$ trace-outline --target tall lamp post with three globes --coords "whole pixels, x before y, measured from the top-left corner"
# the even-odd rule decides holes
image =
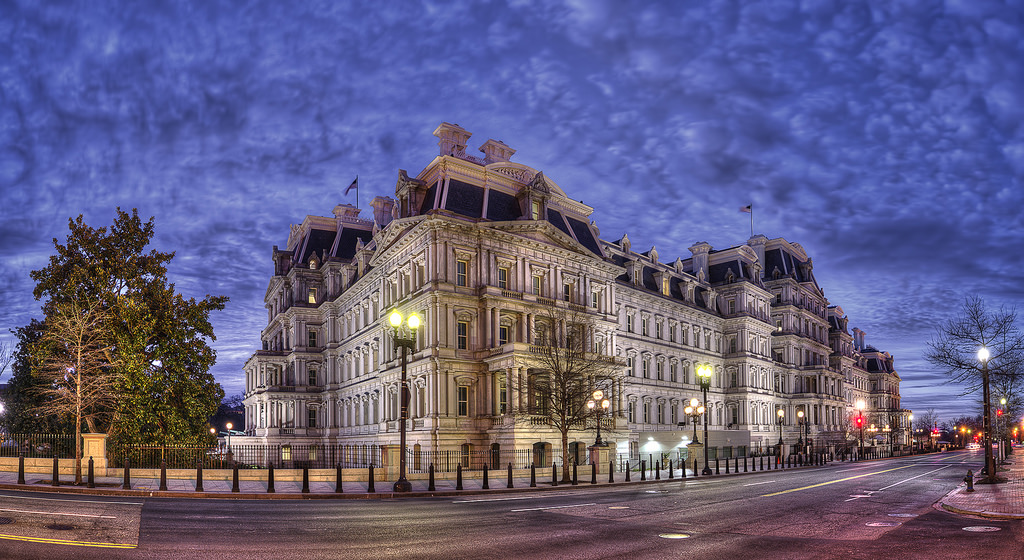
[[[419,326],[419,317],[411,313],[408,318],[403,318],[402,314],[396,310],[389,315],[389,321],[393,329],[393,340],[396,346],[401,348],[400,428],[400,443],[399,478],[393,485],[393,492],[411,492],[411,484],[406,478],[406,427],[408,416],[409,392],[407,378],[407,351],[415,351],[415,339],[416,331]]]
[[[706,408],[708,404],[708,392],[710,387],[713,370],[711,364],[702,364],[697,367],[696,372],[703,395],[703,399],[705,410],[703,422],[704,446],[704,467],[702,470],[702,475],[711,475],[713,471],[709,468],[708,457],[709,444],[708,435],[708,418],[706,412]]]

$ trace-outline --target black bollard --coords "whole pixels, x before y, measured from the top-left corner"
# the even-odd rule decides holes
[[[655,470],[654,468],[655,474],[655,480],[660,480],[660,461],[659,461],[655,463]]]
[[[271,461],[268,465],[268,480],[267,493],[275,493],[274,466]]]
[[[625,470],[625,482],[630,482],[631,480],[631,471],[629,463],[627,459]]]
[[[162,459],[160,469],[160,480],[159,491],[167,491],[168,489],[167,485],[166,470],[166,463]]]
[[[26,484],[25,476],[24,457],[24,452],[19,452],[19,466],[18,481],[17,483],[22,485]]]
[[[668,478],[670,479],[674,479],[674,474],[673,463],[671,459],[669,459],[668,466]]]
[[[239,473],[239,468],[236,462],[233,466],[232,485],[232,492],[236,493],[240,492]]]
[[[748,469],[748,457],[744,456],[743,472],[745,473],[749,472]]]
[[[733,470],[735,473],[739,473],[739,470],[738,457],[734,457],[734,466]]]
[[[763,454],[760,458],[760,470],[763,471],[765,470],[764,461],[764,457]]]
[[[530,487],[536,487],[536,468],[534,464],[531,464],[530,469]]]
[[[728,459],[728,457],[725,462],[726,468],[725,467],[725,472],[726,474],[730,474],[730,467]]]
[[[123,480],[122,489],[130,490],[131,488],[130,467],[128,458],[126,456],[124,459]]]
[[[969,469],[964,479],[967,485],[966,490],[968,492],[974,492],[973,472]]]
[[[645,460],[641,460],[641,469],[640,467],[641,475],[641,481],[645,481],[646,479],[646,462]]]
[[[343,493],[343,469],[341,463],[336,463],[336,484],[335,493]],[[433,490],[433,474],[432,465],[431,463],[430,478],[430,490]]]
[[[435,476],[434,467],[433,463],[430,463],[428,471],[429,472],[428,487],[428,491],[432,492],[436,490],[435,483]]]
[[[59,466],[58,459],[55,455],[53,458],[52,477],[52,486],[60,486],[59,473]]]
[[[88,464],[87,485],[88,488],[95,488],[94,467],[94,463],[93,458],[94,457],[90,456]]]
[[[573,461],[572,470],[572,480],[571,485],[574,486],[578,485],[577,469],[577,465],[576,461]]]
[[[720,474],[720,462],[718,458],[716,456],[715,465],[715,474],[718,475]]]
[[[374,478],[374,468],[372,462],[368,468],[368,486],[367,493],[375,493]]]
[[[488,472],[488,467],[486,462],[483,467],[482,489],[489,489]]]
[[[685,480],[687,477],[685,460],[681,458],[680,461],[681,478]]]
[[[514,488],[513,481],[513,467],[510,461],[507,468],[507,488]]]
[[[302,486],[301,493],[310,493],[309,478],[309,471],[308,466],[303,466],[302,473]]]
[[[195,492],[204,492],[203,483],[203,469],[201,460],[197,460],[197,466],[196,481]]]
[[[558,486],[557,471],[556,466],[554,460],[552,463],[552,483],[551,481],[552,486]]]
[[[694,467],[693,469],[694,473],[693,474],[694,478],[697,478],[698,474],[698,462],[696,458],[694,458],[694,462],[693,463]]]
[[[610,483],[614,483],[614,461],[610,460],[609,463],[609,473],[608,482]]]
[[[456,490],[463,490],[462,466],[461,463],[458,463],[456,471]]]

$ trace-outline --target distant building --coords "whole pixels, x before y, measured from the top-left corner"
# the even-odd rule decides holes
[[[440,154],[413,178],[400,169],[394,197],[375,197],[372,220],[360,218],[358,208],[339,204],[330,217],[310,216],[292,227],[284,249],[273,248],[275,271],[266,291],[267,326],[262,333],[262,347],[246,362],[245,427],[249,442],[283,443],[396,444],[399,436],[399,364],[386,317],[392,308],[416,313],[424,320],[408,368],[411,392],[408,446],[425,450],[520,448],[560,444],[558,433],[542,423],[514,422],[512,416],[527,395],[509,389],[527,374],[523,358],[550,307],[587,312],[596,327],[594,351],[618,358],[627,375],[611,395],[614,426],[608,436],[622,453],[670,451],[689,442],[694,430],[683,410],[691,398],[702,399],[695,366],[709,363],[714,371],[708,405],[710,456],[726,457],[769,448],[779,440],[778,409],[784,411],[783,438],[788,448],[804,437],[797,416],[802,411],[808,437],[816,445],[854,443],[859,435],[851,428],[857,400],[865,400],[865,416],[896,444],[909,443],[907,412],[900,408],[899,381],[891,356],[864,345],[863,331],[848,332],[846,314],[827,300],[814,278],[812,261],[799,244],[755,234],[745,244],[718,250],[703,241],[692,245],[686,258],[662,259],[656,249],[634,251],[627,236],[606,242],[590,219],[592,208],[567,196],[560,186],[537,170],[509,160],[515,151],[499,141],[487,140],[478,158],[465,154],[470,133],[445,122],[436,129]],[[571,434],[575,448],[593,441],[593,428]]]

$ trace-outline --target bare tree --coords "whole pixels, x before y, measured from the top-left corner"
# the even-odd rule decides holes
[[[107,319],[98,302],[83,304],[76,300],[58,305],[56,311],[48,319],[48,324],[36,357],[38,365],[33,374],[46,380],[39,390],[43,399],[35,411],[41,414],[72,417],[75,427],[75,483],[80,484],[82,479],[81,466],[82,453],[81,438],[83,423],[87,425],[90,433],[97,432],[97,421],[110,411],[113,392],[116,379],[112,371],[111,335],[107,328]]]
[[[985,439],[986,471],[988,482],[996,482],[996,476],[991,446],[991,412],[990,379],[1007,383],[1011,386],[1020,376],[1024,367],[1024,337],[1016,325],[1016,309],[1001,307],[995,311],[989,310],[981,297],[973,296],[967,298],[956,316],[938,327],[935,337],[928,343],[926,358],[950,376],[951,381],[964,385],[964,395],[973,394],[979,389],[983,389],[982,405]],[[979,361],[978,350],[986,347],[989,357],[985,362]]]
[[[13,361],[16,355],[15,349],[10,344],[0,341],[0,378]]]
[[[590,419],[596,420],[603,411],[586,407],[595,389],[608,393],[623,374],[624,365],[612,356],[601,353],[595,344],[596,326],[595,319],[584,311],[571,307],[567,309],[551,307],[536,320],[529,356],[524,360],[528,372],[524,379],[512,381],[512,389],[521,395],[518,413],[520,418],[541,419],[561,434],[562,480],[568,480],[570,463],[568,437],[571,429],[584,429]]]

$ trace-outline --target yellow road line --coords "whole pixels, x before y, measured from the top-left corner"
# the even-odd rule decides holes
[[[107,548],[130,549],[137,548],[137,545],[120,543],[107,543],[56,539],[0,534],[0,539],[47,544],[53,544],[90,547]]]
[[[808,486],[786,490],[769,494],[763,495],[760,497],[771,497],[789,493],[823,486],[841,482],[860,478],[908,468],[915,465],[908,465],[876,472],[863,474],[835,480],[816,484]]]

